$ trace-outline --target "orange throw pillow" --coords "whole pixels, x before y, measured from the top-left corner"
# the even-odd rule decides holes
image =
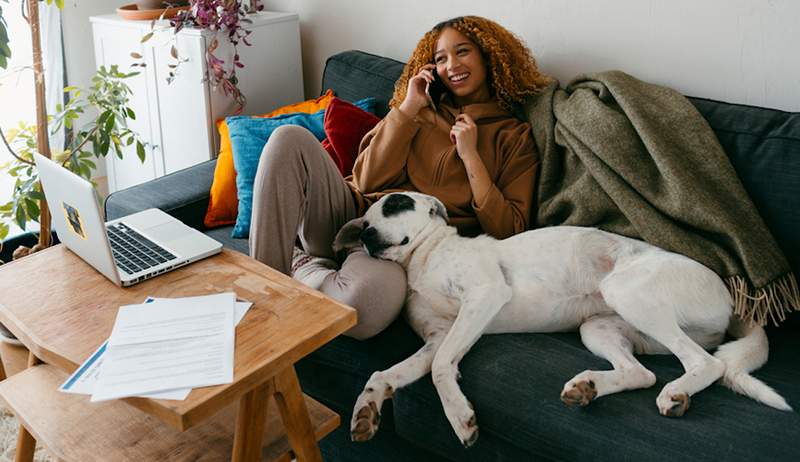
[[[238,211],[238,204],[236,184],[236,173],[234,167],[231,143],[227,125],[224,118],[215,122],[220,136],[220,149],[215,170],[214,177],[210,192],[209,205],[204,220],[204,225],[208,228],[234,224],[236,220]],[[317,98],[281,107],[267,114],[253,116],[267,118],[290,113],[306,113],[311,114],[327,108],[333,96],[333,91],[329,88],[325,94]]]

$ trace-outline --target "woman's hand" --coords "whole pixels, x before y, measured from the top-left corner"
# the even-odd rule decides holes
[[[434,64],[425,64],[417,74],[408,81],[408,86],[406,96],[399,108],[402,112],[411,117],[415,117],[421,109],[429,104],[429,98],[426,92],[427,85],[434,80],[432,72],[436,72]]]
[[[461,114],[456,117],[456,122],[452,127],[450,133],[451,140],[456,146],[459,157],[463,160],[473,159],[478,157],[477,146],[478,134],[477,127],[472,118],[466,114]]]

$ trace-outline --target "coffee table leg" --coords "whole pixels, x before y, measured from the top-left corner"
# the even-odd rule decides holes
[[[289,366],[275,377],[275,398],[286,429],[289,442],[299,462],[323,462],[302,392],[293,366]]]
[[[15,455],[15,462],[32,462],[36,446],[36,441],[32,434],[22,425],[20,424],[19,428],[17,444]],[[29,353],[27,366],[32,367],[42,362],[32,353]]]
[[[240,400],[234,435],[232,462],[241,462],[260,461],[267,410],[268,401],[273,392],[272,382],[268,382],[257,387],[243,396]]]

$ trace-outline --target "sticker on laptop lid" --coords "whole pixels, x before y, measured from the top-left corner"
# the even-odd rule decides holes
[[[82,239],[87,240],[84,223],[80,214],[77,209],[62,201],[62,207],[66,220],[68,230]]]

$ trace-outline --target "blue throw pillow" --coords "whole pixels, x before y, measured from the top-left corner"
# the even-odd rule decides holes
[[[282,115],[270,118],[259,118],[247,116],[234,116],[226,118],[231,141],[236,179],[238,203],[238,216],[232,232],[232,238],[247,238],[249,234],[252,207],[254,179],[262,151],[272,133],[279,127],[285,125],[297,125],[307,128],[318,140],[322,141],[326,137],[323,125],[325,110],[313,114],[295,113]],[[366,111],[374,114],[376,107],[376,98],[366,98],[356,102],[355,105]]]

